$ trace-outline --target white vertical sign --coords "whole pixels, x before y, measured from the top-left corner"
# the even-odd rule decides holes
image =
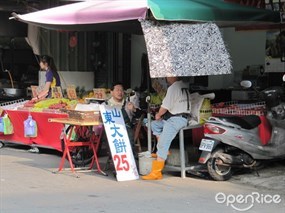
[[[117,175],[116,176],[118,181],[134,180],[139,179],[139,176],[136,165],[131,146],[127,132],[125,124],[121,110],[117,108],[104,105],[100,105],[100,111],[108,141]]]

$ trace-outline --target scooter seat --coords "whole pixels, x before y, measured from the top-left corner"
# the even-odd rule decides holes
[[[261,124],[261,120],[260,120],[259,116],[253,115],[246,115],[248,116],[241,117],[235,116],[231,116],[220,117],[218,118],[224,121],[236,124],[240,126],[245,129],[252,129],[258,126]]]

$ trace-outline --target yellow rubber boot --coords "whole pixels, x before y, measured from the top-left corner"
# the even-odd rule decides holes
[[[164,167],[165,162],[164,161],[160,161],[154,160],[152,163],[152,170],[148,175],[142,176],[142,179],[145,180],[157,180],[162,179],[163,175],[162,177],[162,170]]]

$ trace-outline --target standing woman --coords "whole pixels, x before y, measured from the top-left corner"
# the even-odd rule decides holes
[[[47,97],[47,98],[51,98],[52,93],[51,90],[52,87],[61,86],[60,78],[56,68],[53,60],[52,57],[45,55],[40,57],[40,69],[44,71],[46,71],[46,79],[45,84],[43,90],[37,95],[38,96],[32,99],[35,100],[41,99]]]
[[[39,101],[38,100],[46,97],[49,98],[51,97],[51,88],[56,86],[60,86],[61,85],[60,80],[59,74],[58,74],[52,58],[46,55],[45,55],[40,58],[40,69],[44,71],[46,71],[46,79],[44,87],[42,91],[40,91],[38,95],[31,100],[35,101]],[[36,144],[32,144],[30,149],[27,151],[34,153],[39,153],[39,148],[34,145]]]

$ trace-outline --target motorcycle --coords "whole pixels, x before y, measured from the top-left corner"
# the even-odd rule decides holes
[[[199,148],[202,152],[199,159],[199,163],[205,165],[210,176],[217,181],[224,181],[230,179],[233,173],[233,169],[238,168],[243,168],[256,169],[264,162],[271,160],[278,160],[285,159],[285,103],[280,101],[283,94],[283,88],[268,88],[261,92],[264,98],[267,110],[266,117],[272,129],[270,138],[266,144],[263,144],[259,135],[258,127],[261,123],[260,117],[256,115],[238,116],[231,116],[211,117],[207,119],[204,125],[204,137],[202,140]],[[241,85],[251,86],[251,82],[242,82]]]

